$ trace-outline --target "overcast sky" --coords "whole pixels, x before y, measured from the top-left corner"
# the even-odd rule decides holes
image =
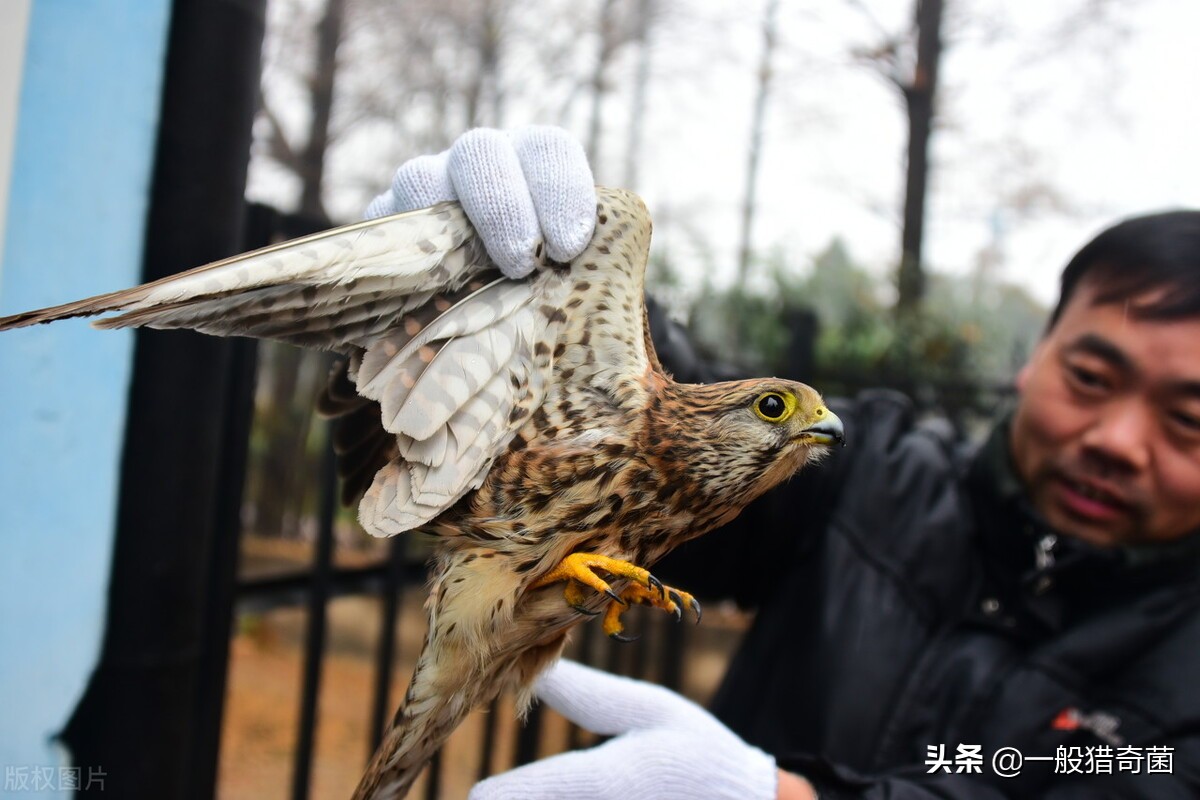
[[[1116,15],[1128,23],[1127,36],[1107,25],[1074,27],[1068,40],[1055,31],[1066,3],[962,0],[974,19],[948,18],[952,43],[943,61],[942,126],[934,140],[934,179],[926,241],[929,264],[938,269],[961,273],[975,266],[981,249],[997,236],[1002,255],[998,275],[1023,284],[1046,303],[1055,295],[1057,273],[1074,249],[1113,218],[1171,206],[1200,206],[1200,48],[1194,44],[1200,25],[1200,4],[1182,0],[1140,0]],[[784,13],[779,88],[770,111],[756,238],[761,247],[780,240],[795,254],[813,253],[836,234],[846,239],[856,257],[872,265],[891,265],[896,256],[905,134],[904,119],[895,92],[867,69],[836,66],[844,45],[836,36],[870,41],[871,24],[841,4],[827,3],[828,14]],[[726,68],[721,82],[655,99],[651,119],[654,130],[643,190],[649,197],[691,198],[688,213],[712,216],[713,240],[731,249],[737,238],[730,229],[743,180],[752,77]],[[1064,207],[1037,202],[1027,214],[1015,213],[1005,198],[1039,183],[1057,195]],[[731,15],[728,42],[749,57],[757,49],[757,30]],[[874,2],[871,10],[889,9],[895,16],[877,19],[884,28],[900,29],[910,4]],[[697,58],[694,50],[663,59]],[[812,54],[801,60],[787,55],[802,49]]]
[[[941,120],[933,145],[934,168],[926,235],[926,260],[933,270],[961,273],[974,269],[985,246],[999,247],[995,276],[1022,284],[1044,303],[1055,297],[1057,274],[1071,253],[1100,228],[1119,217],[1172,206],[1200,207],[1200,46],[1200,3],[1185,0],[947,0],[946,39],[950,42],[942,63]],[[879,75],[846,55],[854,45],[875,45],[882,31],[904,31],[911,13],[910,0],[784,0],[780,13],[780,41],[762,165],[755,243],[761,253],[778,248],[799,269],[835,235],[845,239],[854,258],[881,273],[893,269],[897,257],[906,131],[899,95]],[[656,246],[667,247],[695,281],[709,269],[720,284],[733,280],[755,71],[761,47],[761,14],[767,0],[677,0],[656,35],[639,186],[656,218]],[[630,103],[626,94],[633,59],[627,59],[612,75],[616,90],[606,105],[606,145],[596,166],[600,183],[621,183]],[[354,217],[365,198],[363,187],[336,189],[329,206],[335,215]],[[251,195],[279,201],[282,192],[267,170],[252,171]],[[557,121],[511,104],[504,124]],[[587,130],[587,103],[581,103],[563,122],[582,138]],[[1111,8],[1109,14],[1069,17],[1066,10],[1090,7]],[[355,153],[341,153],[333,165],[359,159]],[[519,54],[509,61],[509,75],[522,67]],[[378,187],[386,186],[389,170],[381,165]]]

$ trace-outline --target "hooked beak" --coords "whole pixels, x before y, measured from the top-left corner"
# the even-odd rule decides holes
[[[831,445],[837,443],[845,446],[845,438],[843,424],[839,417],[828,409],[824,409],[824,413],[816,423],[802,431],[801,435],[818,444]]]

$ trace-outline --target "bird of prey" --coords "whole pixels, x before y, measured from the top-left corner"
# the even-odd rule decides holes
[[[368,533],[385,537],[420,528],[440,538],[427,605],[428,634],[402,705],[354,796],[358,800],[402,797],[433,753],[468,712],[513,689],[526,704],[534,677],[561,653],[568,631],[587,616],[602,614],[606,633],[622,637],[621,611],[635,602],[680,615],[684,607],[700,612],[692,595],[661,583],[645,569],[673,547],[733,519],[746,504],[842,440],[842,424],[810,386],[775,378],[693,386],[674,382],[658,362],[646,326],[642,289],[652,224],[641,200],[629,192],[599,188],[595,234],[586,250],[569,264],[546,263],[525,279],[508,279],[497,270],[458,204],[369,220],[238,256],[131,289],[1,319],[0,330],[69,317],[120,312],[95,323],[100,328],[143,326],[265,338],[341,352],[347,358],[318,403],[340,422],[334,436],[346,496],[360,497],[359,518]]]

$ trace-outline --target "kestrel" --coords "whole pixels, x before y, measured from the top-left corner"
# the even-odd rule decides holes
[[[252,336],[341,352],[347,359],[319,402],[323,411],[340,419],[335,435],[346,497],[360,497],[359,519],[369,533],[389,537],[418,527],[440,537],[427,604],[429,630],[404,702],[353,797],[359,800],[400,797],[464,715],[511,688],[527,703],[534,677],[560,654],[570,629],[589,615],[602,614],[605,632],[621,638],[621,611],[631,603],[648,604],[679,616],[686,605],[700,611],[690,594],[661,584],[645,568],[680,543],[732,520],[745,505],[844,438],[841,423],[809,386],[776,378],[693,386],[674,382],[658,362],[646,326],[642,288],[652,225],[640,198],[623,191],[599,188],[596,231],[587,249],[569,264],[547,263],[524,280],[507,279],[496,269],[461,209],[455,203],[363,222],[224,260],[140,287],[0,319],[0,330],[76,316],[121,312],[95,323],[97,327],[189,328],[211,334]]]

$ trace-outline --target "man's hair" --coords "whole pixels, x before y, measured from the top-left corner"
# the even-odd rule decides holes
[[[1096,290],[1094,301],[1097,305],[1139,299],[1130,305],[1130,314],[1138,318],[1165,320],[1200,316],[1200,211],[1181,210],[1159,213],[1127,219],[1103,231],[1081,249],[1069,262],[1062,273],[1060,297],[1047,326],[1052,329],[1079,286],[1084,283]]]

